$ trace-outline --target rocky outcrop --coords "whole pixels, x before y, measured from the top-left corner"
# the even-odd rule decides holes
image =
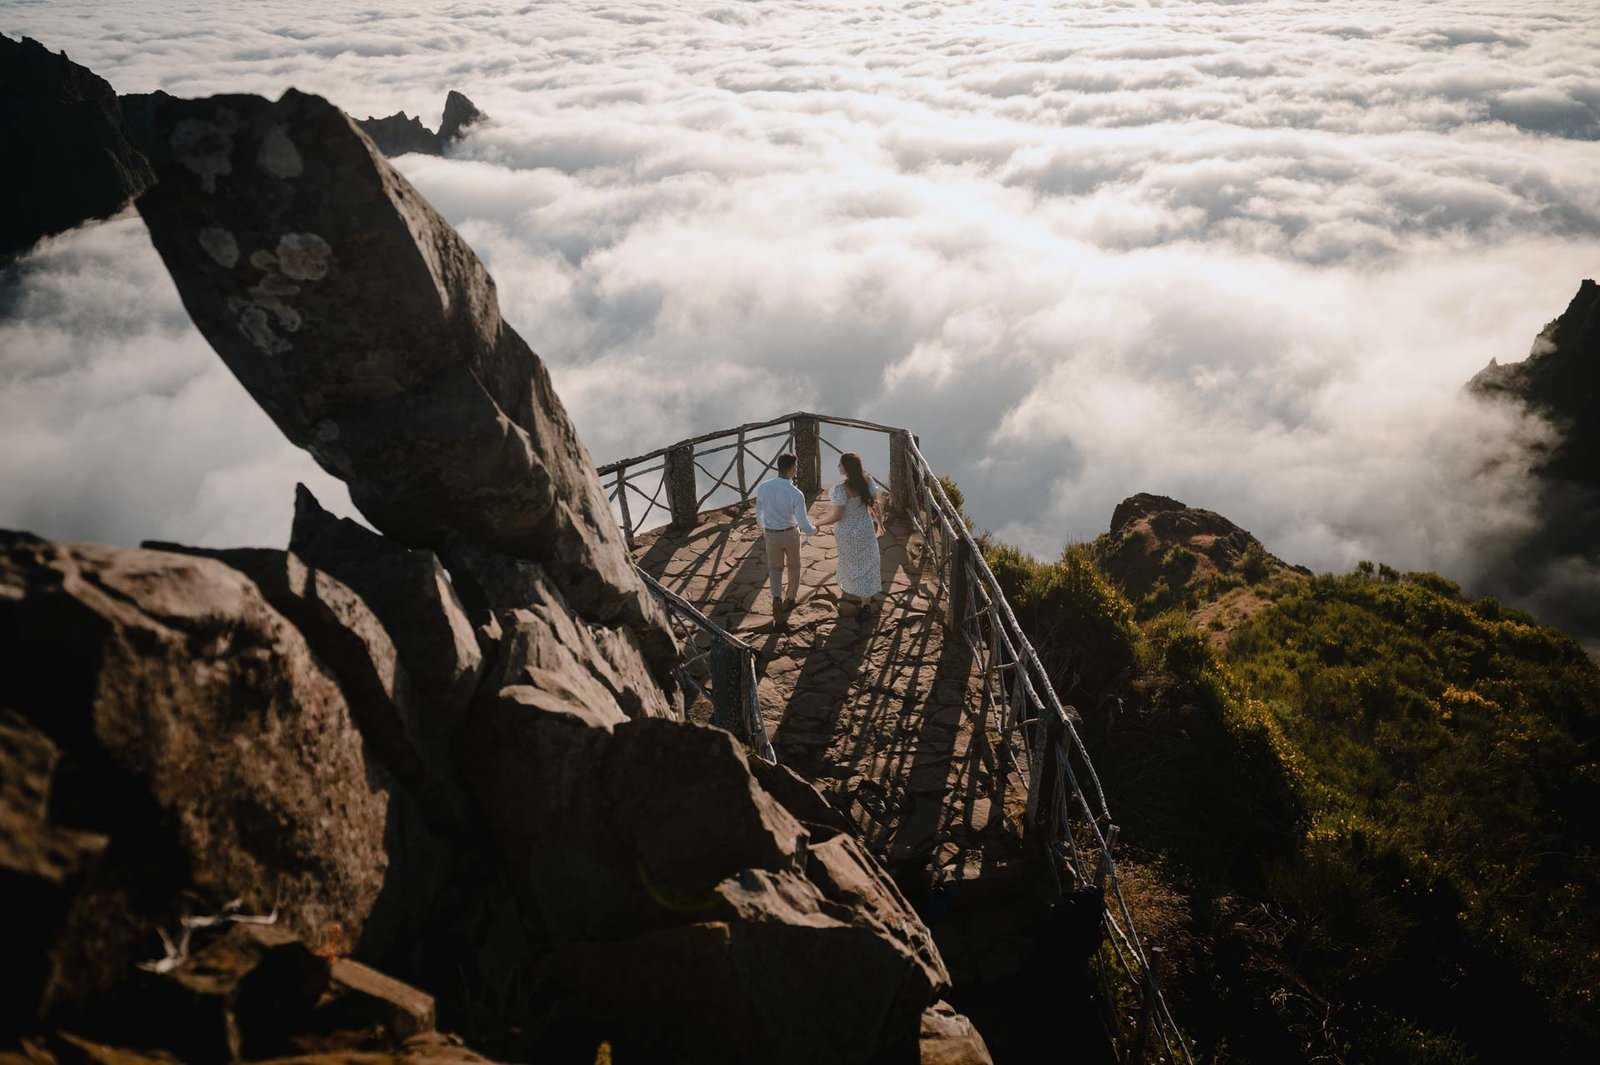
[[[156,115],[160,107],[175,98],[161,89],[148,93],[121,94],[117,99],[125,133],[133,147],[147,160],[153,151]]]
[[[110,85],[87,69],[25,37],[19,41],[0,35],[0,143],[6,146],[7,164],[4,168],[0,196],[6,206],[0,217],[0,262],[27,250],[42,237],[66,231],[89,219],[109,216],[121,209],[153,180],[151,168],[125,135],[117,99]]]
[[[488,116],[463,94],[455,90],[449,90],[443,112],[439,136],[444,145],[448,146],[463,137],[468,127],[486,120]]]
[[[0,704],[14,712],[11,722],[33,754],[22,838],[36,842],[5,855],[5,873],[54,894],[47,911],[60,919],[38,947],[34,982],[16,998],[24,1015],[72,1015],[124,980],[134,964],[160,953],[161,934],[176,935],[186,915],[218,912],[236,898],[249,913],[282,912],[285,926],[314,945],[359,938],[377,908],[389,860],[384,846],[389,797],[374,781],[343,694],[298,631],[269,605],[251,580],[220,562],[153,551],[49,544],[18,533],[0,539]]]
[[[1233,586],[1253,585],[1276,575],[1310,572],[1298,567],[1293,567],[1267,552],[1255,536],[1218,513],[1188,506],[1170,497],[1141,493],[1124,499],[1114,510],[1110,532],[1093,545],[1101,567],[1143,614],[1152,614],[1179,604],[1197,607],[1190,599],[1210,600]]]
[[[330,574],[311,568],[294,553],[268,549],[203,549],[174,544],[146,543],[147,548],[214,558],[250,579],[265,600],[300,632],[313,652],[338,683],[359,730],[383,767],[417,800],[433,831],[452,836],[462,833],[468,816],[463,795],[454,785],[454,772],[449,761],[450,733],[456,722],[437,705],[423,704],[415,692],[386,627],[359,596]]]
[[[377,617],[390,636],[418,703],[431,709],[426,720],[419,722],[421,746],[431,750],[448,749],[448,738],[476,691],[485,660],[471,622],[444,568],[432,552],[406,548],[348,519],[339,518],[326,511],[304,485],[297,486],[289,548],[296,556],[351,588]]]
[[[655,1060],[746,1060],[752,1046],[772,1061],[859,1060],[907,1039],[949,979],[926,930],[886,876],[848,834],[807,831],[828,816],[819,795],[794,777],[768,771],[800,817],[759,784],[732,736],[718,729],[627,713],[582,657],[593,651],[558,605],[492,616],[500,629],[473,699],[449,721],[428,723],[386,628],[349,587],[290,552],[126,549],[55,545],[8,533],[0,573],[0,704],[11,707],[0,733],[5,762],[3,874],[41,919],[17,968],[36,975],[7,1020],[10,1033],[40,1022],[110,1042],[128,1035],[83,1022],[124,991],[134,963],[155,959],[197,913],[276,913],[284,930],[323,950],[398,964],[403,974],[459,993],[462,976],[493,1009],[474,1017],[453,997],[448,1013],[515,1056],[574,1056],[596,1034]],[[387,555],[417,574],[416,554],[392,547]],[[457,823],[462,793],[476,825]],[[421,734],[436,735],[440,751],[420,750]],[[452,659],[454,640],[427,645]],[[324,527],[313,544],[350,531]]]
[[[440,135],[423,124],[419,118],[402,111],[383,117],[370,117],[356,122],[384,156],[391,157],[414,153],[438,156],[443,154],[444,143]]]
[[[1468,392],[1490,401],[1509,402],[1529,410],[1548,421],[1555,431],[1553,443],[1533,455],[1537,490],[1534,527],[1514,543],[1492,545],[1479,589],[1527,606],[1548,621],[1585,640],[1593,650],[1600,650],[1600,285],[1585,279],[1563,314],[1544,327],[1524,360],[1505,364],[1493,361],[1467,384]]]
[[[659,608],[636,578],[590,460],[553,389],[543,362],[500,317],[493,281],[463,240],[330,104],[292,90],[275,104],[252,96],[171,103],[161,110],[156,166],[162,181],[138,202],[155,242],[201,332],[288,437],[349,485],[353,501],[379,530],[409,547],[491,552],[539,565],[576,614],[591,622],[631,628],[659,683],[671,685],[672,640]]]
[[[1501,364],[1494,360],[1468,382],[1468,390],[1483,396],[1505,398],[1524,403],[1551,419],[1560,431],[1559,439],[1539,467],[1543,476],[1600,487],[1600,283],[1585,279],[1561,316],[1548,323],[1536,337],[1528,356],[1521,361]]]
[[[390,157],[413,153],[441,156],[444,150],[464,136],[467,128],[488,118],[464,94],[452,89],[447,96],[440,128],[437,133],[425,126],[420,119],[402,111],[382,118],[372,117],[356,121],[357,125],[373,142],[383,155]]]
[[[1169,497],[1148,493],[1137,493],[1120,502],[1114,509],[1110,525],[1109,534],[1115,536],[1125,528],[1129,523],[1144,517],[1166,511],[1179,511],[1189,509],[1182,503]]]
[[[915,1055],[922,1010],[946,978],[922,924],[898,927],[909,908],[856,841],[840,837],[812,850],[808,877],[792,871],[750,871],[716,885],[708,896],[691,904],[699,919],[625,940],[571,946],[552,956],[541,973],[540,993],[559,1004],[564,1023],[551,1033],[553,1048],[582,1047],[604,1032],[627,1032],[617,1044],[619,1055],[645,1060],[791,1063],[864,1060],[856,1032],[894,1031],[901,1052]],[[718,1038],[712,1040],[682,1021],[702,1009],[708,1000],[717,1003]]]
[[[177,1061],[201,1063],[290,1059],[310,1065],[334,1065],[363,1060],[405,1062],[486,1061],[435,1028],[433,997],[355,961],[326,958],[274,924],[221,922],[190,935],[183,955],[128,979],[114,1000],[82,1029],[28,1040],[19,1056],[0,1052],[0,1059],[33,1063],[86,1062],[121,1065]]]
[[[994,1065],[985,1042],[970,1020],[958,1013],[946,1003],[940,1002],[923,1014],[919,1052],[919,1065]]]
[[[267,913],[290,939],[271,947],[271,968],[304,973],[262,1014],[240,1006],[266,955],[246,948],[236,978],[208,970],[183,986],[205,1003],[206,1058],[276,1053],[336,988],[347,1004],[383,997],[390,1033],[425,1028],[430,1009],[351,961],[379,966],[437,996],[437,1012],[488,1050],[519,1060],[592,1061],[602,1039],[631,1061],[863,1061],[916,1052],[923,1015],[949,984],[943,963],[912,908],[808,784],[773,769],[757,774],[727,731],[682,722],[668,676],[677,652],[653,601],[642,593],[591,466],[536,357],[499,318],[491,281],[466,246],[335,108],[292,91],[276,104],[245,96],[162,103],[154,118],[160,181],[139,203],[189,311],[233,370],[287,433],[342,476],[379,533],[331,516],[301,489],[290,551],[54,545],[17,533],[0,542],[0,750],[21,783],[5,786],[4,875],[27,887],[44,918],[17,969],[35,977],[4,1031],[91,1039],[139,960],[173,973],[185,966],[184,930]],[[324,985],[307,957],[339,956]]]

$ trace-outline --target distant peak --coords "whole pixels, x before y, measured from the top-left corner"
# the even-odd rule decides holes
[[[445,148],[462,137],[466,128],[486,119],[487,115],[475,106],[468,97],[454,89],[447,94],[440,131],[436,133],[424,125],[421,120],[402,111],[383,118],[370,117],[356,122],[385,156],[418,153],[440,156]]]
[[[1169,497],[1148,493],[1138,493],[1124,499],[1114,510],[1109,531],[1113,535],[1130,523],[1150,514],[1165,511],[1188,509],[1185,504]]]
[[[452,89],[447,96],[439,134],[441,141],[447,144],[459,139],[468,127],[486,119],[486,115],[465,95]]]

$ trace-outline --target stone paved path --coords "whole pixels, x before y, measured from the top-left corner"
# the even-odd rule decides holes
[[[945,638],[938,572],[909,521],[893,518],[882,542],[884,590],[872,621],[840,615],[838,587],[833,583],[836,549],[831,533],[811,538],[803,548],[804,573],[799,601],[784,627],[774,623],[761,535],[744,505],[704,513],[698,526],[686,532],[662,530],[642,535],[634,556],[641,566],[727,629],[757,648],[762,708],[779,761],[811,779],[852,820],[866,845],[892,866],[925,866],[932,882],[1000,883],[1021,874],[1020,827],[1026,795],[1016,774],[994,772],[994,728],[973,734],[981,685],[965,641]],[[689,711],[698,720],[710,719],[703,699]],[[828,509],[825,494],[811,507],[814,518]]]

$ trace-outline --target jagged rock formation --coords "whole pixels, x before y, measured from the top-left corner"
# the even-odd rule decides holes
[[[1523,405],[1550,421],[1557,433],[1554,444],[1535,458],[1539,489],[1536,527],[1487,571],[1484,589],[1527,604],[1549,622],[1593,643],[1600,640],[1600,285],[1585,279],[1564,313],[1540,331],[1526,360],[1507,364],[1492,362],[1469,381],[1467,390],[1481,397]]]
[[[165,102],[176,99],[161,89],[148,93],[120,94],[117,99],[125,134],[138,152],[147,160],[153,154],[155,120],[157,111]]]
[[[391,157],[411,153],[443,155],[444,150],[463,136],[467,128],[487,118],[464,94],[452,89],[447,96],[440,128],[437,133],[425,126],[418,117],[411,116],[402,111],[382,118],[371,117],[355,122],[385,156]]]
[[[162,109],[164,139],[155,156],[160,183],[138,202],[155,243],[200,331],[288,437],[350,486],[353,501],[379,530],[408,546],[470,553],[480,549],[540,566],[571,608],[591,623],[625,626],[616,638],[640,644],[661,680],[671,651],[665,622],[635,575],[587,454],[550,383],[544,363],[500,317],[493,281],[463,240],[330,104],[292,90],[275,104],[251,96],[175,102]],[[515,565],[481,573],[492,584],[517,580]],[[512,601],[527,601],[521,588],[511,587]]]
[[[381,534],[330,516],[302,489],[289,551],[54,545],[17,533],[0,539],[0,757],[6,758],[0,875],[37,913],[13,965],[32,982],[6,1006],[0,1036],[125,1037],[140,1012],[122,1006],[133,963],[161,954],[161,937],[197,913],[277,911],[282,929],[322,954],[351,954],[435,993],[440,1016],[486,1050],[520,1060],[591,1061],[603,1040],[625,1061],[858,1061],[916,1052],[925,1018],[949,979],[927,930],[895,887],[805,780],[767,766],[755,772],[729,733],[680,721],[670,671],[676,650],[654,602],[641,591],[590,464],[537,357],[500,319],[491,280],[462,241],[331,104],[292,91],[276,104],[248,96],[164,102],[153,122],[158,182],[139,207],[197,325],[285,432],[341,476]],[[926,1021],[943,1045],[962,1043],[961,1025],[942,1013]],[[287,1022],[256,1025],[269,1044],[296,1027]]]
[[[439,135],[441,141],[447,146],[463,137],[467,128],[487,119],[487,115],[483,112],[465,95],[455,90],[449,90],[444,107]]]
[[[154,180],[150,168],[125,135],[116,97],[110,85],[87,69],[25,37],[18,41],[0,35],[0,139],[8,156],[0,192],[6,207],[0,218],[0,262],[27,250],[42,237],[66,231],[88,219],[112,215]]]
[[[1182,603],[1196,609],[1236,587],[1253,585],[1278,575],[1310,573],[1268,553],[1258,539],[1220,514],[1186,505],[1168,497],[1141,492],[1122,501],[1114,510],[1109,533],[1094,544],[1096,557],[1105,572],[1145,617]],[[1247,611],[1261,604],[1253,600],[1236,604]]]
[[[1562,435],[1540,466],[1540,472],[1547,477],[1600,487],[1600,284],[1586,278],[1562,315],[1546,325],[1535,339],[1528,356],[1520,362],[1501,364],[1494,360],[1468,382],[1468,389],[1480,395],[1508,398],[1526,403],[1552,420]]]
[[[439,134],[425,126],[418,117],[400,111],[388,116],[357,120],[357,124],[385,156],[390,157],[413,153],[439,156],[443,154],[443,141]]]

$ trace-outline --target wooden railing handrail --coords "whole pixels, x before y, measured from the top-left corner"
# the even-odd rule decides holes
[[[638,456],[616,460],[597,467],[597,473],[603,478],[623,468],[666,456],[669,452],[717,439],[755,431],[807,418],[823,423],[849,428],[887,433],[902,432],[898,428],[868,421],[798,411],[768,420],[748,423],[688,438]]]
[[[747,642],[718,626],[689,601],[665,586],[641,567],[635,566],[637,573],[651,591],[669,604],[686,618],[709,633],[715,634],[719,639],[738,650],[753,653],[755,649]]]

